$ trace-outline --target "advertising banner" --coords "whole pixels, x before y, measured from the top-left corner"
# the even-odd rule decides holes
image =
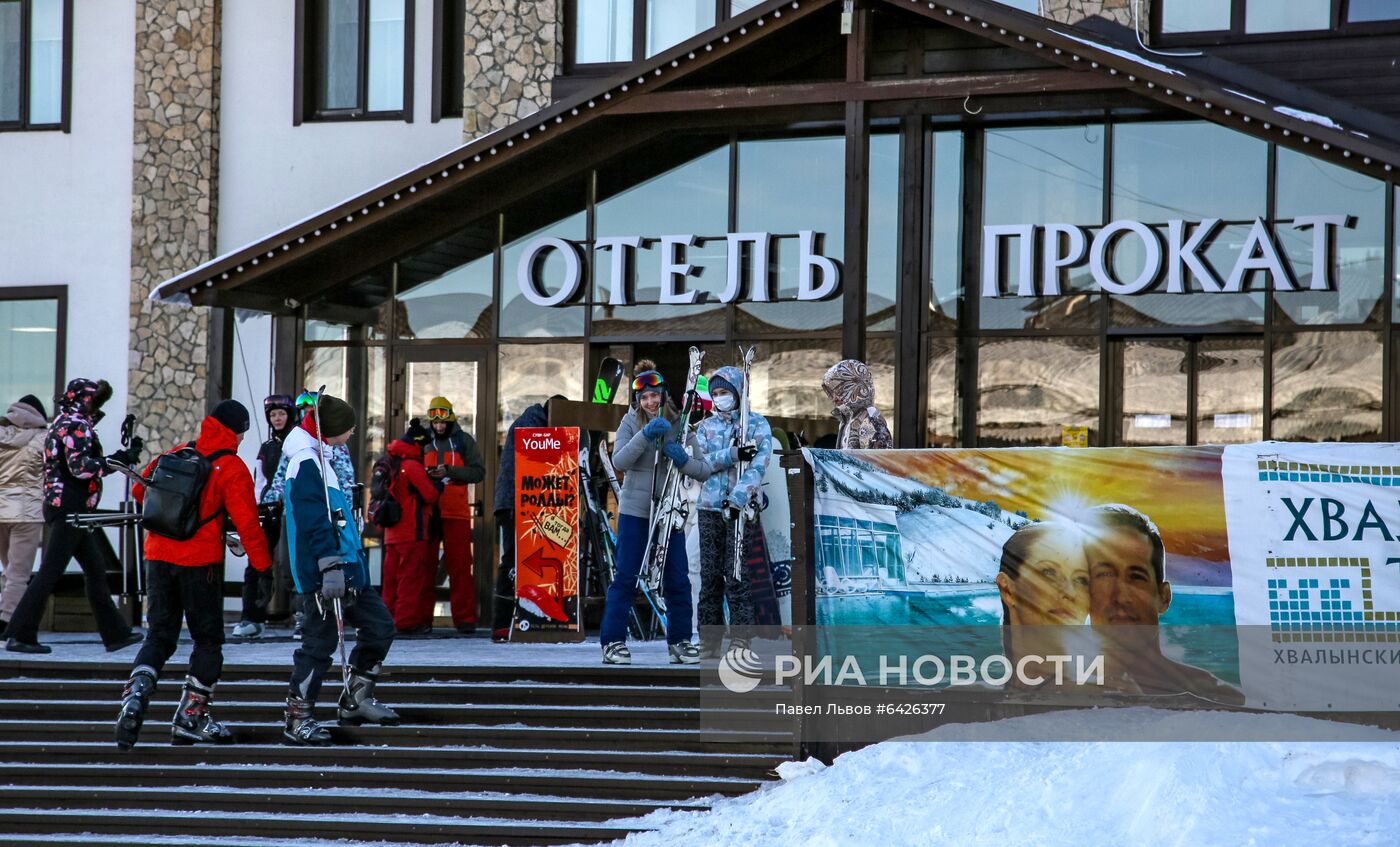
[[[856,657],[864,669],[902,666],[890,658],[891,628],[920,629],[920,647],[929,648],[927,632],[948,632],[939,650],[971,653],[970,663],[998,653],[1014,667],[1019,653],[1080,655],[1098,659],[1096,691],[1127,696],[1183,695],[1222,704],[1284,709],[1385,710],[1400,708],[1400,544],[1400,445],[1310,444],[1268,442],[1224,447],[874,451],[804,450],[814,474],[813,535],[817,620],[829,655]]]
[[[579,568],[580,543],[579,430],[573,427],[546,427],[542,428],[518,428],[515,433],[516,615],[511,640],[582,641]]]

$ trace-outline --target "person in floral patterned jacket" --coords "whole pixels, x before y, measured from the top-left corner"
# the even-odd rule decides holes
[[[76,557],[83,571],[87,597],[104,644],[110,652],[139,643],[143,637],[132,629],[112,600],[107,581],[104,558],[90,532],[67,524],[67,515],[96,509],[102,490],[102,477],[109,473],[108,460],[130,465],[137,463],[142,446],[139,438],[132,438],[132,445],[105,458],[94,427],[104,414],[100,410],[113,392],[106,380],[71,379],[45,439],[43,517],[50,535],[38,573],[33,576],[3,636],[9,651],[27,653],[51,653],[51,648],[37,642],[38,623],[50,594],[72,558]]]

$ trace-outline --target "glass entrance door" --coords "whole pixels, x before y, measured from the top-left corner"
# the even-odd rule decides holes
[[[1150,446],[1245,443],[1263,438],[1264,355],[1262,337],[1207,336],[1201,337],[1116,338],[1111,344],[1110,375],[1110,434],[1116,446]]]

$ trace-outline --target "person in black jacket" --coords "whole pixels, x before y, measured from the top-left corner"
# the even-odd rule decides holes
[[[5,632],[7,651],[40,654],[52,652],[50,647],[37,642],[38,625],[48,599],[71,559],[76,557],[83,570],[86,593],[99,633],[109,652],[142,642],[142,636],[131,628],[110,597],[104,558],[90,532],[67,524],[67,515],[94,510],[101,497],[102,477],[112,472],[106,462],[115,461],[129,466],[137,463],[143,446],[139,437],[132,438],[131,445],[105,458],[94,427],[104,414],[99,410],[113,392],[106,380],[71,379],[59,404],[59,413],[50,425],[44,445],[44,490],[43,515],[49,534],[40,568],[33,576]]]
[[[515,537],[514,518],[515,496],[515,432],[518,427],[543,427],[548,425],[547,402],[555,400],[567,400],[563,395],[552,395],[545,404],[532,404],[511,424],[506,434],[495,484],[494,512],[501,535],[501,557],[495,582],[494,591],[492,640],[498,642],[507,641],[515,604]]]
[[[264,399],[265,418],[269,426],[269,436],[260,446],[253,468],[255,497],[258,503],[277,502],[275,492],[271,493],[271,483],[281,462],[283,442],[289,432],[300,423],[300,415],[292,397],[286,394],[273,394]],[[259,571],[249,565],[245,567],[241,619],[232,629],[231,636],[237,638],[255,638],[263,634],[268,618],[267,608],[274,591],[274,569]],[[264,518],[263,530],[269,549],[276,551],[281,541],[282,522],[280,513]],[[279,562],[285,567],[286,557],[284,552]]]

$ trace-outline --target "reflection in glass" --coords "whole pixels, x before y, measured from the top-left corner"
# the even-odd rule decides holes
[[[765,0],[730,0],[730,13],[731,17],[736,16],[741,13],[758,5]]]
[[[981,340],[978,364],[978,446],[1006,446],[1061,445],[1066,427],[1089,427],[1091,445],[1096,445],[1099,414],[1099,342],[1097,338],[995,338]]]
[[[751,371],[750,400],[752,410],[765,415],[822,419],[830,420],[831,404],[822,387],[822,381],[826,371],[841,358],[841,339],[827,339],[738,342],[744,346],[753,343],[757,349]],[[710,373],[722,363],[706,360],[706,370]]]
[[[1245,33],[1262,33],[1313,30],[1325,30],[1330,28],[1332,0],[1245,0]]]
[[[1101,124],[995,130],[985,133],[984,223],[988,225],[1061,223],[1094,226],[1103,224],[1103,149],[1105,132]],[[980,324],[983,329],[1095,327],[1098,320],[1097,296],[1067,294],[1054,297],[981,299]],[[999,264],[1003,291],[1014,290],[1019,273],[1018,238],[1002,239],[1002,258]],[[1086,265],[1070,269],[1064,291],[1087,291],[1093,285]]]
[[[1393,0],[1349,0],[1347,7],[1347,21],[1352,23],[1395,20],[1400,19],[1400,5]]]
[[[737,324],[745,332],[831,329],[842,325],[842,308],[840,296],[823,302],[795,302],[799,275],[798,230],[811,230],[822,235],[816,251],[841,263],[844,255],[844,195],[845,181],[844,140],[841,136],[742,141],[738,148],[738,232],[765,231],[783,236],[773,239],[769,257],[774,298],[783,302],[741,304]]]
[[[716,5],[712,0],[647,0],[647,28],[646,55],[651,56],[685,40],[714,25]]]
[[[866,311],[868,328],[872,331],[891,331],[895,329],[896,314],[895,303],[899,277],[899,174],[900,140],[898,134],[884,133],[870,135],[869,146]]]
[[[357,105],[359,85],[359,60],[360,0],[320,0],[319,12],[315,17],[320,61],[317,109],[322,110],[354,109]]]
[[[1164,293],[1159,289],[1154,293],[1115,297],[1109,300],[1112,325],[1135,327],[1225,325],[1261,325],[1264,317],[1265,288],[1270,282],[1263,271],[1252,271],[1245,275],[1242,293],[1200,293],[1200,287],[1193,282],[1189,290],[1198,292],[1187,296]],[[1251,224],[1223,224],[1210,243],[1199,252],[1207,264],[1222,280],[1228,277],[1251,229]],[[1143,246],[1139,238],[1127,237],[1116,242],[1110,265],[1118,279],[1132,280],[1140,273],[1144,262]],[[1166,225],[1153,226],[1161,237],[1165,256]]]
[[[952,447],[958,444],[961,428],[960,412],[961,408],[957,390],[958,364],[957,339],[948,337],[929,338],[930,356],[928,364],[928,402],[925,447]]]
[[[1279,292],[1276,296],[1279,320],[1300,324],[1355,323],[1378,319],[1384,284],[1385,224],[1385,184],[1371,177],[1280,147],[1277,154],[1277,217],[1284,221],[1299,215],[1348,215],[1356,217],[1356,227],[1335,229],[1334,291]],[[1310,286],[1314,273],[1313,229],[1296,229],[1286,224],[1275,227],[1280,242],[1296,275],[1299,290]]]
[[[1119,424],[1119,443],[1125,446],[1185,445],[1187,441],[1187,341],[1159,339],[1124,340],[1120,348],[1121,417]]]
[[[308,390],[315,391],[320,385],[325,385],[327,394],[349,400],[349,347],[308,347],[304,349],[305,363],[305,385]]]
[[[498,348],[498,446],[502,445],[508,427],[529,405],[546,402],[551,395],[559,394],[571,400],[583,400],[583,368],[587,358],[585,344],[501,344]]]
[[[896,410],[897,404],[897,355],[898,343],[896,338],[868,338],[866,344],[866,354],[865,361],[872,373],[875,395],[875,406],[887,422],[892,438],[897,438],[896,426],[897,420]]]
[[[468,433],[476,435],[476,400],[478,396],[479,365],[476,360],[462,361],[415,361],[407,363],[405,393],[406,402],[404,412],[407,417],[419,417],[426,421],[428,406],[433,399],[440,396],[447,398],[452,405],[459,426]]]
[[[22,51],[21,8],[20,3],[0,3],[0,122],[14,122],[20,119],[20,72]]]
[[[362,454],[370,465],[386,449],[386,437],[385,348],[378,346],[366,347],[366,414],[362,425],[357,429],[358,437],[363,447]],[[368,480],[369,467],[361,468],[360,479]]]
[[[306,320],[304,326],[304,340],[310,342],[342,342],[349,339],[349,325],[313,320]]]
[[[556,223],[543,227],[509,242],[504,248],[500,292],[500,336],[508,337],[582,336],[584,321],[584,307],[580,305],[548,307],[538,306],[528,301],[520,291],[517,272],[526,245],[538,237],[547,235],[579,243],[586,240],[586,211],[580,211]],[[553,294],[565,281],[566,261],[557,250],[546,250],[537,264],[536,274],[544,292]],[[579,288],[581,302],[585,289],[581,280]],[[580,273],[586,263],[580,261]]]
[[[367,111],[397,111],[403,108],[404,77],[405,11],[404,0],[370,0],[367,75]]]
[[[579,64],[621,62],[628,61],[632,58],[633,0],[576,0],[577,18],[574,24],[574,61]]]
[[[1162,4],[1162,30],[1164,34],[1188,32],[1201,32],[1226,30],[1230,29],[1231,3],[1226,0],[1157,0]]]
[[[63,57],[63,0],[31,0],[30,13],[29,111],[28,120],[30,124],[58,124],[61,120]]]
[[[487,254],[447,272],[435,279],[418,285],[398,296],[397,327],[400,339],[457,338],[482,338],[490,334],[493,269],[493,255]]]
[[[1274,336],[1273,369],[1273,417],[1271,437],[1276,440],[1295,441],[1366,441],[1380,438],[1382,429],[1382,334],[1375,332],[1310,332],[1306,333],[1281,333]]]
[[[0,399],[5,406],[26,394],[32,394],[44,402],[51,416],[54,412],[52,400],[56,385],[58,301],[54,299],[33,299],[29,300],[0,300]]]
[[[1263,340],[1258,338],[1206,338],[1197,343],[1197,444],[1220,444],[1245,443],[1260,440],[1263,436],[1263,405],[1264,363]]]
[[[963,134],[959,131],[933,132],[933,170],[931,229],[930,288],[931,292],[930,311],[931,324],[934,329],[951,330],[956,328],[961,295],[963,198]]]

